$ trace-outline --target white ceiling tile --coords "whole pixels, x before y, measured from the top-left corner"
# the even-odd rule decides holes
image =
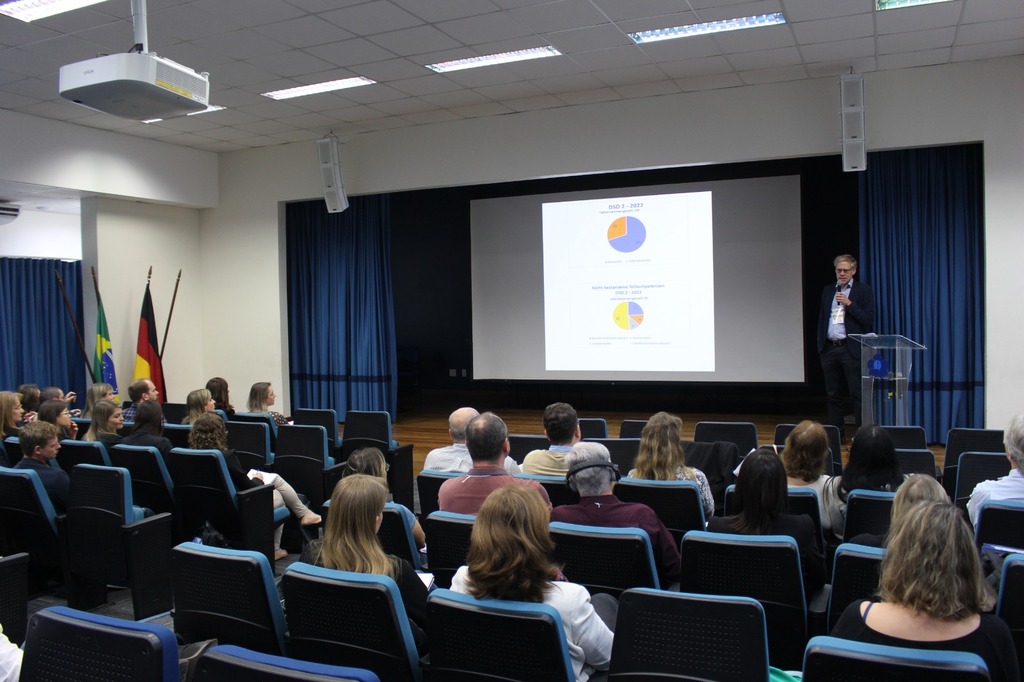
[[[806,62],[810,63],[833,62],[875,55],[875,42],[874,38],[869,37],[829,43],[819,43],[804,46],[801,51]]]
[[[984,23],[967,24],[960,27],[956,34],[956,44],[961,45],[1006,41],[1024,37],[1024,18],[1018,18]]]
[[[473,16],[455,20],[438,23],[436,27],[459,41],[468,45],[474,45],[530,35],[535,33],[503,11],[489,14]]]
[[[775,25],[741,30],[737,31],[714,34],[715,41],[725,52],[740,52],[770,50],[774,48],[791,47],[797,45],[792,30],[788,25]]]
[[[597,26],[608,23],[609,19],[588,0],[556,0],[551,2],[523,7],[509,10],[510,15],[537,33],[543,33],[592,26]]]
[[[666,76],[656,67],[652,66],[640,66],[634,67],[604,70],[593,74],[607,85],[612,87],[637,83],[654,82],[662,79]]]
[[[543,90],[551,94],[561,94],[578,91],[598,89],[603,87],[603,83],[593,75],[589,73],[580,73],[568,75],[535,79],[533,83]]]
[[[963,21],[967,23],[994,21],[1019,18],[1021,11],[1021,0],[965,0],[964,6]]]
[[[620,47],[573,54],[570,58],[584,69],[590,71],[596,71],[625,66],[636,66],[650,63],[649,59],[639,47],[639,46]]]
[[[464,118],[474,118],[501,115],[512,113],[514,111],[503,104],[495,102],[485,102],[480,104],[457,107],[450,110]]]
[[[424,76],[388,82],[390,86],[411,96],[420,96],[460,90],[463,86],[439,74],[431,74]]]
[[[326,72],[332,70],[336,66],[303,51],[294,49],[279,53],[259,55],[246,60],[249,64],[270,74],[285,77],[295,77]]]
[[[443,2],[419,0],[392,0],[395,4],[428,23],[434,23],[474,15],[498,11],[499,7],[488,0],[447,0]]]
[[[673,79],[679,79],[716,74],[726,73],[734,70],[726,57],[722,56],[712,56],[704,58],[692,59],[659,64],[660,69]]]
[[[320,17],[311,15],[306,15],[297,18],[268,25],[254,28],[255,32],[273,39],[290,46],[302,48],[333,42],[347,40],[356,36],[352,33]]]
[[[762,68],[770,69],[798,65],[802,63],[799,52],[794,48],[773,49],[755,52],[745,52],[731,55],[728,59],[738,71],[747,71]]]
[[[614,88],[617,93],[626,98],[651,97],[670,94],[676,94],[680,92],[680,88],[671,80],[657,81],[659,82],[633,84],[618,86]]]
[[[803,79],[807,77],[806,69],[801,65],[776,68],[758,69],[739,73],[740,78],[747,84],[759,84],[775,82],[780,82]]]
[[[783,12],[789,22],[807,21],[865,14],[870,16],[873,12],[874,0],[782,0]]]
[[[530,98],[504,101],[503,104],[513,110],[521,112],[564,107],[566,104],[556,97],[548,95]]]
[[[952,45],[955,33],[955,29],[951,27],[941,29],[917,31],[908,33],[881,35],[877,38],[878,54],[887,54],[918,51],[949,47]]]
[[[683,92],[689,92],[707,90],[721,89],[733,87],[741,87],[744,83],[736,73],[729,73],[680,79],[676,81],[677,84]]]
[[[795,23],[791,24],[794,35],[801,44],[812,44],[824,42],[839,41],[874,35],[874,20],[872,14],[861,14],[847,17],[825,19]]]
[[[580,91],[576,91],[566,92],[559,94],[559,99],[570,105],[577,105],[619,100],[620,96],[611,88],[606,87]]]
[[[419,64],[407,59],[391,59],[382,61],[374,62],[353,67],[352,72],[379,82],[393,81],[430,75],[434,73]]]
[[[307,49],[309,53],[339,66],[349,66],[390,59],[398,56],[393,53],[363,38],[353,39],[325,45],[314,46]]]
[[[405,56],[458,48],[462,44],[432,26],[423,25],[415,27],[376,35],[370,38],[371,41],[396,54]]]
[[[613,21],[627,20],[642,16],[647,17],[656,17],[677,14],[686,6],[678,0],[593,0],[593,4],[603,12]]]
[[[965,61],[1006,57],[1024,54],[1024,38],[1006,41],[995,43],[975,44],[959,47],[954,47],[952,56],[955,61]]]
[[[884,55],[877,56],[878,65],[880,69],[907,68],[948,63],[951,55],[951,49],[947,48],[918,52]]]
[[[476,88],[477,92],[491,100],[500,101],[514,99],[519,99],[542,96],[547,96],[546,92],[531,83],[521,82],[498,85],[481,87]]]
[[[962,9],[960,0],[882,11],[876,13],[876,26],[879,34],[898,33],[909,32],[934,28],[955,26],[960,19]]]
[[[633,41],[613,24],[602,24],[604,25],[546,33],[542,34],[543,39],[564,54],[612,47],[634,45]]]
[[[710,36],[696,36],[682,39],[661,41],[639,46],[640,51],[647,55],[653,62],[662,62],[698,58],[721,54],[722,50],[714,39]]]
[[[204,36],[191,41],[195,45],[212,50],[218,51],[234,59],[244,60],[257,55],[265,55],[281,53],[290,48],[279,42],[268,38],[248,29],[241,29],[214,36]]]
[[[409,114],[405,114],[401,117],[417,125],[424,125],[449,121],[460,120],[462,117],[448,110],[438,109],[434,109],[430,111]]]
[[[211,14],[233,21],[242,21],[245,26],[256,26],[279,23],[305,15],[304,11],[282,0],[259,0],[258,5],[251,0],[190,0],[194,6]]]
[[[358,35],[370,35],[402,29],[422,24],[422,20],[387,0],[375,0],[334,11],[325,12],[321,15],[324,19]]]

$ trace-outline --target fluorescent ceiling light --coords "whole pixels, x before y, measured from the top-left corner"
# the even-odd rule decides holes
[[[263,93],[261,95],[277,100],[288,99],[356,87],[375,84],[375,81],[362,77],[355,77],[344,79],[295,87],[287,89]]]
[[[782,13],[774,13],[738,18],[652,30],[628,34],[638,44],[728,31],[732,31],[787,23]]]
[[[500,64],[562,55],[559,51],[551,46],[547,46],[508,52],[474,57],[426,65],[426,67],[436,72],[440,73]]]
[[[947,2],[951,0],[876,0],[876,8],[878,11],[892,9],[943,2]]]
[[[213,105],[209,105],[206,109],[200,111],[192,112],[185,115],[188,116],[193,116],[226,109],[222,106]],[[152,119],[146,120],[140,121],[147,124],[159,122],[165,120],[161,118],[156,119]]]
[[[16,19],[28,22],[103,2],[105,0],[15,0],[0,5],[0,14],[4,14]]]

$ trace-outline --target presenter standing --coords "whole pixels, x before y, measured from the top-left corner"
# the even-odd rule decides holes
[[[834,259],[836,282],[825,287],[822,293],[818,324],[817,341],[828,399],[828,421],[837,427],[842,435],[844,428],[844,394],[852,397],[857,428],[861,426],[861,382],[860,378],[861,344],[847,336],[851,334],[865,334],[874,331],[874,297],[872,289],[862,282],[853,279],[857,271],[857,260],[849,254],[843,254]]]

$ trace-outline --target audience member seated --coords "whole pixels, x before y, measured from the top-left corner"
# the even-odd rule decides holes
[[[21,429],[20,442],[23,457],[14,468],[31,470],[35,471],[48,495],[56,513],[63,513],[66,509],[69,497],[70,479],[67,473],[61,469],[50,465],[50,461],[56,458],[61,446],[59,441],[60,431],[56,425],[47,422],[37,421],[26,425]]]
[[[737,533],[747,535],[787,535],[793,538],[798,545],[806,595],[809,597],[827,582],[827,572],[819,534],[812,519],[807,514],[793,515],[786,513],[787,501],[786,473],[780,458],[776,455],[772,446],[762,446],[746,457],[737,479],[734,499],[740,513],[726,517],[712,517],[708,523],[708,531],[722,533]]]
[[[192,425],[201,416],[205,414],[214,412],[215,408],[215,402],[210,391],[204,388],[191,391],[187,396],[186,403],[188,411],[186,417],[181,421],[184,424]]]
[[[555,507],[551,513],[551,520],[577,524],[617,528],[641,528],[649,535],[661,585],[667,586],[678,582],[680,577],[680,556],[679,547],[670,532],[650,507],[640,503],[621,502],[613,493],[613,488],[619,477],[618,467],[612,463],[608,449],[601,443],[582,441],[575,445],[566,458],[566,463],[569,468],[566,478],[566,484],[576,489],[580,495],[580,503]]]
[[[233,406],[230,402],[228,384],[226,380],[220,377],[213,377],[206,383],[206,389],[210,391],[215,403],[215,409],[224,411],[227,416],[231,416],[235,414],[235,410]]]
[[[15,392],[22,395],[22,406],[25,411],[23,418],[25,422],[32,421],[40,406],[41,402],[41,392],[38,386],[34,384],[23,384],[18,386]]]
[[[193,425],[189,435],[189,447],[193,449],[215,449],[222,452],[228,471],[236,490],[246,490],[265,484],[274,485],[274,507],[287,506],[294,516],[298,518],[301,525],[318,525],[322,519],[302,503],[294,489],[281,476],[270,473],[246,470],[233,451],[227,444],[227,430],[224,422],[219,415],[211,413],[200,416]],[[280,525],[275,532],[275,560],[283,559],[289,553],[280,547],[282,528]]]
[[[24,413],[21,401],[21,395],[17,393],[9,391],[0,391],[0,422],[2,422],[3,438],[18,436]]]
[[[1009,474],[998,479],[981,482],[973,490],[967,505],[968,514],[973,525],[977,525],[981,503],[990,500],[1007,500],[1024,501],[1024,475],[1021,470],[1024,465],[1024,415],[1015,415],[1004,432],[1004,444],[1011,469]]]
[[[462,476],[445,481],[439,488],[438,499],[440,510],[475,515],[491,491],[505,485],[517,485],[535,490],[549,509],[551,504],[547,493],[541,485],[535,481],[513,477],[501,466],[510,451],[507,427],[498,416],[489,411],[470,419],[466,429],[466,439],[473,466]]]
[[[830,519],[824,506],[823,488],[831,477],[823,473],[830,454],[827,434],[822,426],[814,421],[804,420],[797,424],[786,439],[785,446],[781,455],[786,472],[788,487],[806,487],[812,489],[817,495],[820,516],[823,530],[828,533],[831,529]]]
[[[121,406],[111,400],[100,400],[92,406],[92,415],[89,428],[82,440],[87,441],[98,441],[108,448],[121,442],[122,438],[118,432],[124,426],[123,411]]]
[[[533,450],[525,456],[521,469],[523,473],[535,475],[547,475],[564,476],[568,470],[565,459],[572,446],[581,440],[577,413],[571,405],[563,402],[558,402],[547,406],[543,415],[543,422],[545,434],[551,444],[548,449]]]
[[[137,408],[136,417],[132,431],[122,439],[121,444],[135,446],[147,446],[157,448],[162,455],[169,453],[173,446],[170,440],[163,436],[163,427],[164,419],[161,404],[156,401],[142,401]]]
[[[92,419],[93,410],[97,402],[104,400],[114,401],[114,394],[113,387],[107,383],[93,383],[87,391],[85,405],[81,415],[84,418]]]
[[[71,409],[71,405],[76,401],[77,397],[76,393],[72,391],[65,394],[65,393],[60,387],[52,386],[42,388],[40,395],[40,402],[41,404],[53,399],[63,400],[68,406],[72,417],[81,417],[81,410],[75,409]]]
[[[384,553],[376,534],[383,520],[383,511],[388,492],[386,487],[378,477],[357,474],[343,478],[333,492],[323,540],[311,543],[303,553],[302,561],[331,569],[389,576],[396,582],[404,604],[418,652],[422,656],[427,653],[426,622],[427,589],[410,563],[404,559]]]
[[[472,461],[466,443],[466,426],[471,419],[479,415],[478,411],[471,407],[462,407],[453,412],[449,418],[449,433],[452,440],[452,445],[431,450],[427,455],[422,469],[451,472],[466,472],[472,467]],[[512,457],[506,457],[503,464],[506,471],[514,475],[521,472],[520,467]]]
[[[273,412],[269,408],[275,404],[276,398],[276,394],[270,382],[257,382],[252,385],[247,403],[248,412],[268,414],[272,417],[278,426],[290,424],[288,418],[278,412]]]
[[[366,475],[380,479],[387,488],[387,477],[388,466],[384,455],[378,448],[369,447],[356,450],[349,456],[342,474],[343,478],[355,475]],[[399,511],[412,527],[412,532],[417,548],[422,549],[426,543],[424,531],[412,511],[403,505],[398,504]],[[392,496],[389,491],[387,501],[392,501]]]
[[[669,481],[676,480],[693,481],[699,485],[705,518],[710,519],[714,513],[714,499],[706,475],[698,469],[686,466],[684,450],[681,441],[682,419],[662,411],[652,416],[642,430],[638,454],[632,470],[627,475],[632,478]]]
[[[947,502],[918,502],[898,518],[894,518],[881,568],[879,594],[882,602],[856,601],[847,607],[831,632],[832,636],[869,643],[920,649],[964,651],[978,655],[986,662],[992,682],[1020,681],[1019,668],[1013,640],[1007,625],[997,616],[986,614],[996,602],[996,594],[985,580],[971,529],[959,510]]]
[[[533,493],[516,486],[503,486],[494,491],[481,506],[473,528],[466,566],[459,568],[452,581],[451,590],[478,597],[548,604],[559,612],[576,680],[587,681],[595,670],[606,670],[610,662],[617,601],[609,595],[599,594],[592,599],[585,587],[565,581],[558,567],[550,560],[555,545],[549,534],[549,511]]]
[[[67,405],[63,400],[57,399],[46,400],[39,408],[38,413],[38,420],[54,424],[62,429],[61,439],[65,438],[73,440],[77,437],[78,431],[78,425],[72,420],[70,411]]]
[[[901,518],[911,506],[919,502],[925,501],[940,502],[949,502],[949,498],[942,485],[932,476],[925,474],[910,474],[895,494],[890,515],[890,530],[897,525],[897,520]],[[888,534],[880,534],[862,533],[845,541],[852,543],[881,548],[885,547]]]
[[[891,437],[883,428],[877,425],[867,425],[857,430],[851,443],[849,458],[841,476],[833,476],[823,488],[823,506],[827,513],[821,518],[824,525],[826,517],[836,539],[842,540],[846,517],[847,497],[852,490],[861,489],[889,492],[895,492],[904,479]]]
[[[140,378],[129,385],[128,392],[131,403],[124,408],[124,420],[130,422],[135,422],[136,411],[141,402],[150,400],[159,401],[159,392],[154,383],[148,378]]]
[[[2,624],[0,624],[0,682],[18,682],[20,675],[23,651],[17,645],[11,642],[3,631]]]

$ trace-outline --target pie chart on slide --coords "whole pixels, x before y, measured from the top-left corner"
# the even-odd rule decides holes
[[[646,229],[644,225],[638,218],[628,216],[618,218],[612,222],[607,231],[608,243],[619,252],[628,253],[635,251],[644,244],[646,237]]]
[[[642,324],[644,316],[644,312],[640,305],[635,302],[630,301],[618,304],[615,308],[613,314],[613,319],[616,325],[621,328],[628,331],[637,328]]]

